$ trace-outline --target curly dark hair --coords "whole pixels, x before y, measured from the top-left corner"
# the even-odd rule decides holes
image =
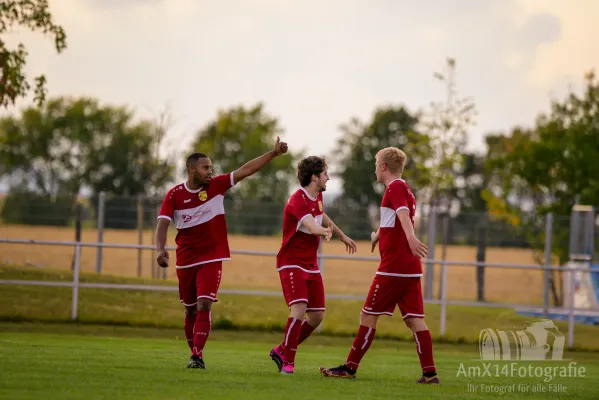
[[[327,165],[324,157],[310,156],[305,158],[298,163],[297,170],[297,176],[300,183],[302,187],[308,186],[310,183],[313,175],[320,175],[327,167]]]

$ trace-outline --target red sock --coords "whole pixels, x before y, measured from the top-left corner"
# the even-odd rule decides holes
[[[193,345],[192,354],[197,356],[202,357],[202,352],[209,335],[211,328],[211,311],[198,311],[193,329],[194,336],[193,339]]]
[[[298,343],[301,327],[300,320],[290,317],[287,322],[285,337],[283,343],[283,347],[284,361],[289,364],[294,364],[294,361],[298,345]]]
[[[375,335],[376,329],[360,325],[357,335],[352,345],[352,347],[345,364],[347,367],[353,370],[357,370],[360,362],[363,357],[369,348]]]
[[[315,329],[315,327],[313,327],[309,324],[307,320],[304,320],[301,325],[300,330],[298,345],[300,344],[308,338]]]
[[[429,330],[414,332],[414,339],[415,337],[417,351],[420,361],[423,373],[432,373],[436,372],[434,362],[433,356],[432,339]]]
[[[300,344],[307,339],[316,328],[311,326],[307,321],[308,320],[304,320],[301,325],[300,328],[300,332],[298,341],[298,345]],[[284,343],[282,343],[278,346],[277,346],[276,350],[283,354],[284,352]]]
[[[193,337],[194,339],[193,330],[196,318],[196,314],[194,313],[187,313],[186,311],[185,316],[185,322],[184,324],[185,336],[187,340],[190,350],[193,350]]]

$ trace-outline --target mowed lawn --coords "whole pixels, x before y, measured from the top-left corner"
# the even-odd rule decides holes
[[[0,323],[0,398],[13,400],[22,399],[124,399],[291,399],[477,399],[500,398],[520,399],[597,399],[599,360],[592,352],[567,354],[568,361],[550,362],[518,362],[515,370],[540,367],[565,368],[572,364],[570,376],[541,375],[521,376],[502,369],[506,362],[491,363],[490,376],[484,373],[476,352],[465,346],[436,345],[435,359],[442,385],[418,385],[413,382],[420,376],[420,367],[414,344],[375,340],[365,357],[355,380],[333,380],[319,376],[319,366],[335,366],[345,361],[352,339],[313,337],[300,346],[296,360],[296,373],[292,376],[279,375],[268,355],[270,348],[280,340],[280,335],[213,331],[205,351],[206,370],[186,370],[189,351],[184,340],[178,339],[174,330],[140,329],[117,327]]]
[[[169,287],[170,291],[124,290],[114,290],[94,288],[79,288],[78,323],[179,328],[182,335],[183,309],[178,300],[177,287],[170,281],[104,276],[84,272],[81,276],[81,282],[92,283],[147,284],[154,282]],[[283,332],[288,316],[288,309],[281,294],[274,296],[255,296],[220,293],[212,311],[212,327],[240,330],[249,330],[265,332]],[[0,285],[0,320],[9,321],[71,322],[72,289],[64,287],[17,285]],[[445,340],[454,343],[469,343],[476,348],[482,331],[490,328],[506,331],[523,330],[530,318],[519,315],[512,309],[457,306],[447,306]],[[363,300],[327,299],[327,310],[321,334],[354,336],[357,328]],[[4,266],[0,265],[0,279],[15,280],[58,281],[72,281],[72,271],[46,268]],[[377,327],[377,336],[412,341],[412,335],[402,322],[400,314],[396,312],[395,317],[382,317]],[[599,351],[599,327],[576,323],[573,336],[575,348]],[[426,322],[435,341],[441,338],[440,324],[441,314],[440,306],[428,303],[425,308]],[[567,322],[554,321],[560,332],[566,336],[568,331]]]
[[[485,296],[488,301],[528,304],[542,304],[543,292],[542,271],[533,270],[487,268],[485,278]],[[280,281],[275,269],[274,256],[251,256],[234,254],[231,261],[225,263],[222,284],[222,288],[280,290]],[[377,261],[328,260],[324,261],[324,274],[326,289],[329,293],[365,295],[377,267]],[[61,268],[70,267],[74,252],[72,247],[4,244],[0,242],[0,262],[24,265]],[[108,275],[137,276],[139,263],[141,263],[141,277],[150,277],[156,252],[131,249],[103,249],[103,273]],[[74,228],[36,227],[13,225],[1,225],[0,237],[45,240],[72,241],[74,237]],[[463,300],[476,300],[476,272],[474,267],[450,266],[448,272],[447,292],[450,299]],[[245,250],[277,252],[280,245],[280,237],[256,237],[231,235],[229,239],[231,250]],[[517,263],[536,264],[533,252],[525,249],[489,248],[487,252],[487,261],[491,263]],[[104,243],[138,244],[138,231],[106,230],[104,234]],[[476,248],[467,246],[448,246],[447,260],[473,262],[476,258]],[[96,271],[96,248],[83,248],[82,253],[82,267],[84,271]],[[323,245],[325,255],[345,254],[345,247],[337,239]],[[378,256],[378,250],[372,255],[369,242],[358,242],[358,256]],[[97,233],[94,229],[83,230],[82,241],[97,242]],[[153,231],[144,231],[142,237],[142,244],[153,243]],[[440,266],[435,268],[435,296],[439,290]],[[170,268],[166,271],[168,279],[175,279],[175,268]],[[170,229],[168,244],[174,245],[175,231]],[[441,248],[438,244],[435,253],[436,258],[441,258]],[[174,265],[174,250],[170,256]]]

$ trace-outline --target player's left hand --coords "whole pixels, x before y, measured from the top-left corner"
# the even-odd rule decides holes
[[[378,232],[372,232],[371,235],[371,252],[374,252],[374,250],[379,240],[379,237]]]
[[[275,154],[278,156],[278,155],[286,153],[288,151],[288,147],[286,142],[281,142],[279,137],[277,135],[277,138],[274,149]]]
[[[428,253],[428,247],[417,239],[417,238],[413,236],[408,238],[408,243],[413,254],[418,257],[421,258],[426,258]]]
[[[346,251],[351,254],[355,253],[357,251],[357,247],[354,241],[350,238],[345,235],[343,235],[340,239],[340,241],[344,243],[346,246]]]

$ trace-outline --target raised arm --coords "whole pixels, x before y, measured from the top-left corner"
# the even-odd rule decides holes
[[[233,172],[233,185],[248,177],[254,174],[260,170],[273,159],[281,154],[286,153],[288,149],[287,143],[280,141],[278,136],[275,144],[274,149],[246,163],[242,166]]]
[[[357,247],[354,241],[346,235],[343,232],[330,218],[326,213],[323,213],[323,225],[331,228],[333,233],[346,245],[346,250],[350,253],[354,253],[357,251]]]
[[[397,215],[400,221],[402,228],[405,233],[411,250],[414,255],[424,259],[427,255],[428,249],[426,245],[422,243],[416,238],[413,227],[408,208],[401,208],[397,211]]]

